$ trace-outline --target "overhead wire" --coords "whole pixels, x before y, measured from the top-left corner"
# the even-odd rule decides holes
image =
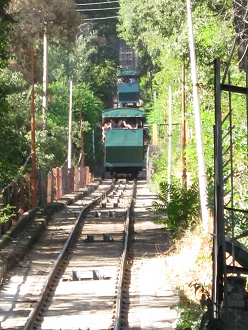
[[[109,8],[105,7],[107,8],[100,8],[84,9],[76,9],[77,12],[81,12],[92,11],[98,11],[113,10],[120,9],[120,7],[113,7]]]
[[[32,155],[31,152],[26,159],[25,163],[24,164],[20,169],[15,177],[8,185],[3,188],[3,190],[4,190],[12,186],[14,181],[17,181],[18,179],[21,175],[28,163]]]
[[[77,7],[76,12],[82,12],[99,11],[118,10],[120,9],[120,6],[115,6],[117,7],[113,7],[95,8],[88,8],[84,9],[78,8]],[[106,4],[119,3],[119,0],[114,0],[112,1],[94,2],[91,3],[77,4],[77,6],[87,6],[87,7],[96,5],[101,6],[102,4]],[[118,18],[118,16],[110,16],[106,17],[88,18],[84,19],[85,21],[102,20]]]
[[[100,20],[111,19],[120,17],[118,16],[111,16],[109,17],[105,17],[91,18],[87,18],[83,20],[85,21],[89,21]]]
[[[96,5],[107,4],[116,3],[118,2],[119,4],[119,0],[114,0],[112,1],[107,1],[103,2],[91,3],[77,4],[77,6],[87,6]]]

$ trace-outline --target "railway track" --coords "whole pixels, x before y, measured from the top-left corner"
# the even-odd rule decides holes
[[[0,288],[0,329],[22,329],[26,330],[39,329],[59,329],[63,330],[84,329],[96,330],[111,329],[120,330],[145,328],[154,329],[172,329],[171,324],[176,317],[176,311],[171,311],[170,306],[176,304],[178,299],[166,282],[163,274],[164,268],[164,261],[159,256],[170,247],[168,235],[160,230],[161,226],[154,223],[152,213],[147,209],[156,197],[146,187],[146,182],[137,180],[137,188],[133,182],[119,181],[115,183],[110,180],[105,180],[95,187],[96,189],[86,196],[56,213],[49,222],[45,230],[40,233],[40,238],[29,250],[18,265],[9,271]],[[21,242],[25,239],[20,237],[13,239]],[[32,234],[25,232],[25,236]]]
[[[1,317],[1,329],[106,329],[119,327],[121,304],[121,287],[123,267],[127,245],[128,224],[130,209],[134,192],[134,183],[119,182],[114,186],[110,180],[104,182],[88,197],[78,201],[55,216],[39,240],[25,257],[21,263],[10,272],[7,279],[2,285],[0,297],[2,313],[6,310],[6,315]]]

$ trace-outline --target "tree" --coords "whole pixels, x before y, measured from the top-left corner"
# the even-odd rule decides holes
[[[8,7],[10,0],[2,0],[0,4],[0,28],[1,32],[0,39],[0,68],[2,68],[6,63],[7,58],[8,60],[8,51],[7,47],[6,47],[11,23],[13,23],[13,20],[10,14],[8,14]]]
[[[8,8],[9,0],[2,0],[0,4],[0,32],[1,30],[0,39],[0,70],[2,70],[7,64],[8,54],[8,50],[7,45],[8,37],[11,25],[13,21],[11,16],[7,13]],[[2,75],[0,74],[0,116],[2,111],[1,109],[5,108],[6,104],[5,100],[6,90],[4,86],[4,80],[2,79]]]
[[[15,0],[11,1],[9,11],[16,21],[15,28],[11,35],[10,49],[11,55],[16,59],[15,68],[22,71],[26,77],[30,77],[30,66],[31,61],[30,56],[30,48],[33,43],[35,47],[35,53],[36,71],[35,75],[37,80],[41,81],[42,73],[42,65],[43,41],[44,29],[46,28],[50,44],[54,45],[70,50],[74,44],[78,31],[78,27],[80,23],[80,16],[75,11],[75,2],[72,0],[66,0],[62,2],[58,0],[53,0],[49,1],[43,0],[38,1],[32,0],[25,0],[21,1]]]
[[[0,129],[1,133],[0,142],[0,186],[3,187],[7,184],[14,173],[16,173],[20,165],[20,158],[22,161],[26,150],[25,139],[23,139],[23,131],[16,129],[16,122],[11,112],[11,108],[8,99],[9,88],[10,86],[6,81],[6,69],[8,62],[8,39],[10,30],[13,26],[13,18],[8,12],[8,6],[10,1],[4,0],[0,2],[0,28],[1,32],[0,37]],[[7,80],[9,83],[9,75]],[[21,152],[22,149],[25,152]]]
[[[193,111],[191,103],[192,91],[190,85],[188,32],[185,1],[176,2],[171,0],[163,0],[154,2],[137,0],[131,1],[121,0],[119,32],[124,39],[135,44],[135,48],[142,54],[147,51],[152,60],[154,75],[152,82],[153,91],[156,91],[156,105],[149,104],[150,110],[148,116],[150,123],[156,123],[165,117],[160,114],[166,112],[168,101],[168,87],[172,84],[173,98],[173,117],[174,123],[181,124],[181,66],[184,62],[186,69],[186,104],[187,108],[186,117],[189,126],[193,126]],[[228,58],[228,52],[234,36],[234,30],[231,24],[232,1],[221,2],[197,0],[193,5],[193,14],[194,32],[197,63],[199,70],[199,89],[201,101],[201,110],[204,114],[203,141],[208,144],[207,151],[209,157],[206,161],[209,166],[213,166],[212,147],[214,141],[210,142],[213,136],[209,135],[213,125],[213,60],[217,57]],[[186,162],[194,175],[195,171],[196,158],[193,162]],[[188,148],[195,149],[195,139],[193,134],[193,139],[187,141]],[[175,173],[180,166],[174,165]],[[191,156],[196,155],[192,151]],[[132,14],[126,16],[127,12]],[[161,168],[165,168],[161,163]]]

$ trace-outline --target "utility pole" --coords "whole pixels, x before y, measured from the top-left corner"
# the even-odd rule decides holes
[[[80,87],[79,90],[78,94],[79,100],[79,106],[80,122],[80,138],[81,154],[81,166],[85,167],[84,147],[83,130],[83,122],[82,109],[81,104]]]
[[[34,93],[34,48],[32,44],[31,51],[31,79],[32,83],[31,102],[31,156],[32,170],[31,187],[32,207],[34,209],[37,205],[37,186],[36,165],[36,160],[35,139],[35,114]]]
[[[43,129],[46,129],[47,123],[47,111],[48,107],[47,96],[48,76],[48,51],[47,32],[47,25],[45,21],[44,23],[44,32],[43,51],[43,94],[42,111]]]
[[[183,63],[182,68],[182,183],[184,188],[187,189],[187,180],[186,161],[185,151],[186,143],[186,130],[185,111],[185,67]]]
[[[70,97],[69,114],[69,120],[68,137],[68,169],[71,169],[71,165],[72,151],[72,87],[72,80],[70,80]]]
[[[95,133],[93,128],[92,131],[92,140],[93,154],[93,159],[95,162]]]
[[[169,98],[168,117],[168,125],[169,123],[168,130],[168,178],[167,180],[169,188],[171,184],[171,177],[172,159],[172,90],[170,85],[169,88]],[[169,201],[170,200],[170,196],[168,196]]]
[[[192,19],[191,2],[190,0],[186,0],[187,2],[188,27],[189,31],[189,42],[191,65],[191,71],[193,90],[193,100],[195,119],[196,140],[197,144],[198,164],[198,175],[200,195],[201,212],[202,222],[203,228],[205,233],[207,232],[208,228],[209,212],[207,204],[207,184],[205,166],[205,162],[203,146],[202,137],[202,127],[200,113],[200,108],[198,90],[197,72],[196,65],[195,47],[194,43],[193,28]]]

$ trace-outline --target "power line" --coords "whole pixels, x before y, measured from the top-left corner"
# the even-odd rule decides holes
[[[101,20],[110,19],[117,18],[120,16],[113,16],[109,17],[104,17],[92,18],[84,19],[84,21],[88,21]]]
[[[106,8],[99,8],[81,9],[76,9],[76,12],[84,12],[95,11],[112,10],[116,10],[120,9],[119,5],[118,7],[113,7],[109,8],[105,7]],[[119,0],[112,0],[112,1],[94,2],[91,3],[77,4],[77,6],[90,6],[106,4],[119,3]],[[105,17],[91,18],[87,18],[83,20],[85,21],[92,21],[97,20],[114,19],[119,17],[117,16],[111,16],[109,17]]]
[[[119,0],[115,0],[111,1],[102,2],[98,3],[100,2],[95,3],[91,3],[81,4],[77,4],[77,6],[89,6],[94,5],[109,4],[119,2]]]
[[[76,9],[76,12],[81,12],[92,11],[96,11],[109,10],[113,10],[121,8],[119,7],[107,8],[107,7],[105,8],[96,8],[92,9],[94,8],[90,9]]]

